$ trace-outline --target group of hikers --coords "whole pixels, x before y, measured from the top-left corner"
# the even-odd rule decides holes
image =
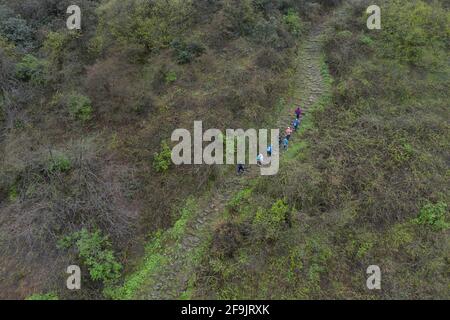
[[[297,131],[299,129],[303,114],[302,108],[298,107],[295,110],[295,118],[290,126],[286,128],[284,136],[280,135],[279,140],[279,145],[283,147],[283,150],[288,150],[289,143],[292,133]],[[260,166],[264,165],[264,157],[262,153],[259,153],[257,157],[257,165]],[[237,166],[237,171],[238,175],[244,173],[245,169],[244,164],[240,163]],[[272,155],[272,145],[267,146],[267,154],[270,158]]]

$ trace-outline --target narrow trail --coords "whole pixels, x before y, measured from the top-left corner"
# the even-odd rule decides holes
[[[251,166],[245,175],[231,177],[220,186],[216,186],[207,202],[188,223],[184,238],[169,249],[166,255],[168,263],[157,271],[148,282],[149,284],[140,289],[137,293],[139,299],[162,300],[179,299],[189,286],[189,281],[195,270],[195,253],[207,239],[216,221],[224,210],[227,204],[237,192],[249,186],[259,174],[258,166]],[[314,28],[299,49],[295,62],[295,74],[293,75],[291,87],[293,88],[285,109],[279,116],[276,122],[276,127],[280,128],[280,132],[284,132],[285,128],[290,125],[294,117],[294,106],[300,105],[305,113],[318,100],[325,91],[325,87],[321,72],[321,63],[322,49],[320,37],[324,28],[322,24]],[[295,132],[292,140],[295,144]]]

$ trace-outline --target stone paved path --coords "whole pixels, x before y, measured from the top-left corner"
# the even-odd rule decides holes
[[[199,209],[195,216],[188,224],[185,237],[168,250],[167,257],[168,264],[158,269],[159,271],[152,275],[152,279],[148,280],[149,285],[141,289],[137,296],[142,299],[159,300],[178,299],[188,287],[190,278],[194,273],[196,265],[193,258],[195,251],[213,229],[213,223],[225,209],[226,205],[235,194],[248,186],[259,173],[259,169],[253,165],[245,175],[240,177],[236,176],[229,178],[225,183],[214,190],[207,206]],[[288,102],[288,107],[280,115],[275,125],[283,132],[294,118],[294,106],[299,103],[305,112],[318,100],[325,91],[325,87],[321,72],[321,62],[322,48],[320,38],[324,26],[319,26],[310,32],[299,51],[295,61],[296,71],[292,79],[295,89]]]

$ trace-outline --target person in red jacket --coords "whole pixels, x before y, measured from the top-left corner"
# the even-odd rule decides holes
[[[297,107],[296,111],[295,109],[296,118],[299,119],[300,119],[301,115],[302,115],[302,111],[300,107]]]
[[[292,127],[288,127],[285,132],[286,133],[286,137],[288,141],[289,140],[293,131],[291,128]]]

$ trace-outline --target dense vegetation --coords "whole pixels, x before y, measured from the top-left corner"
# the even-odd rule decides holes
[[[308,31],[340,1],[248,0],[79,0],[83,12],[82,31],[69,31],[65,28],[66,10],[73,0],[0,0],[0,298],[60,299],[118,297],[107,290],[123,281],[132,271],[138,270],[144,251],[152,251],[164,238],[177,239],[196,206],[196,199],[231,174],[234,168],[209,166],[171,166],[169,136],[175,128],[191,128],[194,120],[202,120],[205,127],[222,129],[260,126],[270,118],[289,88],[292,62]],[[208,242],[202,245],[189,297],[202,298],[449,298],[450,229],[449,200],[449,76],[450,14],[444,1],[382,1],[382,30],[366,30],[368,1],[347,1],[327,25],[323,73],[329,91],[310,113],[299,144],[289,150],[276,177],[259,178],[254,185],[234,196]],[[382,292],[365,289],[366,266],[376,263],[384,268]],[[76,263],[83,268],[82,291],[65,291],[66,266]],[[143,264],[159,264],[164,257],[156,256]],[[131,281],[144,276],[138,272]],[[119,292],[127,298],[134,294]]]
[[[1,297],[26,297],[33,293],[57,292],[59,297],[86,298],[101,297],[105,280],[117,279],[118,270],[126,273],[142,253],[148,235],[172,226],[179,217],[179,210],[188,195],[200,194],[214,181],[219,181],[229,168],[201,167],[174,167],[169,164],[167,141],[174,128],[191,128],[194,120],[202,119],[206,127],[245,127],[262,122],[286,89],[288,81],[284,72],[289,66],[293,51],[311,19],[319,13],[320,6],[310,1],[193,0],[147,1],[89,0],[77,1],[82,10],[82,31],[66,30],[66,9],[73,2],[66,0],[21,1],[1,0],[0,5],[0,247]],[[83,277],[83,292],[71,293],[64,289],[65,267],[77,262],[90,277]]]
[[[372,31],[365,28],[366,20],[365,10],[371,1],[352,1],[338,10],[330,24],[325,41],[327,63],[334,79],[330,93],[310,114],[313,126],[304,131],[294,154],[286,158],[275,181],[265,178],[232,203],[231,210],[217,230],[197,276],[196,297],[226,298],[323,298],[380,298],[411,299],[449,298],[450,280],[448,270],[450,260],[449,213],[449,101],[450,67],[448,58],[450,33],[450,14],[438,1],[384,1],[382,7],[382,30]],[[381,291],[366,289],[366,268],[374,263],[384,270]]]

